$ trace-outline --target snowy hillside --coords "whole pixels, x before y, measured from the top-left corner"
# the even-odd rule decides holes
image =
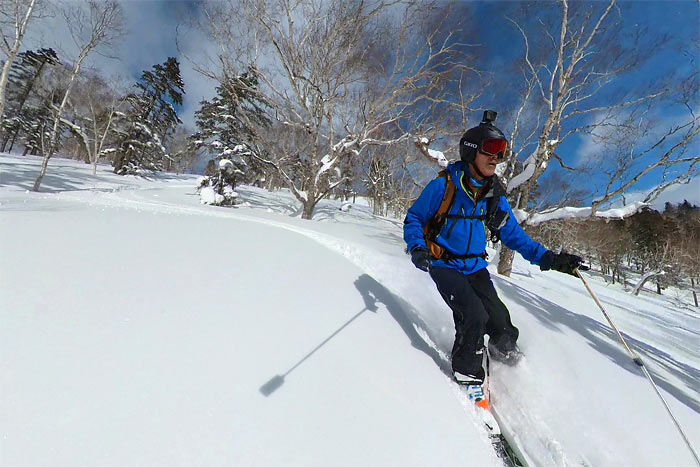
[[[201,205],[195,192],[196,176],[159,175],[155,180],[111,175],[109,167],[99,167],[97,177],[86,164],[53,158],[40,193],[30,192],[41,160],[3,155],[0,159],[0,458],[2,466],[232,465],[243,466],[501,466],[474,411],[449,378],[447,356],[454,336],[451,317],[428,275],[415,269],[404,253],[400,220],[373,217],[369,208],[358,204],[343,212],[338,201],[322,202],[312,222],[303,220],[290,194],[241,186],[242,205],[230,209]],[[521,334],[524,362],[513,368],[492,364],[492,402],[530,465],[647,466],[693,466],[694,461],[654,392],[619,344],[579,280],[554,272],[541,272],[517,256],[512,278],[491,275]],[[643,292],[636,298],[592,273],[586,276],[617,324],[646,363],[694,446],[700,446],[700,313],[675,304],[673,293],[661,296]]]

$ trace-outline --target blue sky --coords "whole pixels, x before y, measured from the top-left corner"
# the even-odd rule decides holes
[[[619,1],[619,11],[613,11],[614,19],[620,18],[623,34],[643,31],[642,40],[652,40],[667,34],[668,41],[664,46],[656,47],[648,54],[648,61],[632,73],[628,73],[607,87],[603,94],[608,95],[644,88],[667,78],[669,73],[699,73],[700,61],[697,45],[700,41],[700,3],[692,0],[678,1]],[[500,83],[495,92],[487,95],[476,103],[487,108],[490,101],[500,102],[505,96],[504,107],[513,106],[518,95],[517,89],[522,80],[515,64],[523,58],[524,49],[522,36],[505,17],[510,16],[521,5],[515,1],[472,2],[476,19],[470,26],[479,28],[479,39],[487,53],[478,59],[479,68],[492,72],[492,79]],[[592,155],[603,159],[607,154],[592,138],[575,135],[565,140],[556,150],[567,165],[575,167]],[[654,130],[656,138],[666,132],[672,125],[688,121],[690,117],[686,108],[669,104],[658,107],[652,114],[659,120]],[[657,201],[654,206],[662,206],[666,200],[687,199],[700,205],[700,179],[696,178],[691,184],[675,187]],[[634,187],[634,191],[645,191],[659,184],[660,170],[644,178]],[[599,173],[594,173],[580,179],[579,183],[600,186],[607,180]],[[552,160],[544,177],[551,176],[557,169],[558,163]],[[506,131],[511,125],[506,114],[499,122]],[[650,138],[639,142],[638,149],[649,146],[655,139]],[[697,156],[700,151],[700,142],[696,141],[691,151]],[[649,154],[645,160],[649,161],[659,156],[660,150]],[[537,36],[530,33],[531,49]],[[696,111],[700,111],[700,103],[696,100],[693,106]],[[596,5],[601,9],[608,2],[597,1]],[[541,13],[534,7],[531,12],[533,17]],[[602,98],[595,105],[606,105],[606,100]],[[628,197],[628,201],[634,199],[635,195]]]
[[[205,52],[214,46],[209,39],[194,31],[179,36],[180,51],[176,44],[176,27],[183,17],[198,15],[200,11],[197,2],[181,0],[132,0],[122,2],[126,18],[127,35],[113,55],[119,56],[119,60],[109,59],[96,55],[90,58],[89,65],[99,68],[106,74],[117,74],[129,82],[135,81],[143,71],[171,56],[179,58],[186,92],[183,105],[179,110],[181,119],[189,126],[193,126],[193,115],[201,100],[212,97],[215,84],[194,71],[192,61],[203,61]],[[464,34],[472,39],[476,32],[482,53],[477,66],[497,76],[499,81],[507,85],[511,73],[515,83],[520,78],[512,64],[523,56],[522,39],[519,33],[504,17],[521,4],[511,1],[494,1],[490,2],[468,2],[469,18],[465,19],[468,30]],[[698,48],[692,49],[689,44],[700,42],[700,3],[693,0],[665,1],[622,1],[620,7],[626,28],[647,27],[650,35],[669,33],[672,40],[680,44],[687,43],[690,54],[697,54]],[[617,86],[628,87],[640,86],[648,80],[661,79],[671,69],[681,69],[693,66],[697,69],[700,59],[692,65],[678,52],[669,48],[656,51],[649,63],[636,74],[630,76]],[[28,47],[55,46],[66,58],[74,55],[67,32],[58,19],[45,19],[29,31]],[[579,137],[573,137],[562,144],[557,152],[570,164],[575,164],[582,150],[590,150],[591,142]],[[700,184],[696,179],[692,185],[682,187],[680,198],[685,197],[700,205]],[[647,177],[635,189],[642,190],[655,186],[659,178]],[[682,109],[668,107],[660,117],[674,120]],[[484,107],[493,107],[486,97],[477,104]],[[700,143],[696,143],[694,153],[700,152]],[[474,114],[472,123],[476,123],[480,115]],[[499,118],[499,123],[508,126],[507,122]],[[700,103],[696,103],[696,108],[700,109]]]

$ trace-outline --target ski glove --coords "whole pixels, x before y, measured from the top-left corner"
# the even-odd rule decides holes
[[[583,259],[579,256],[570,254],[563,252],[557,254],[549,250],[544,253],[540,260],[540,269],[544,271],[552,269],[561,272],[575,276],[574,269],[587,270],[590,268],[583,264]]]
[[[430,254],[426,248],[419,247],[414,249],[410,252],[411,256],[411,260],[416,268],[427,272],[431,264],[431,258]]]

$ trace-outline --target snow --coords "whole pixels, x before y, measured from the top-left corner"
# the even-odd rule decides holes
[[[443,152],[435,150],[429,149],[428,148],[428,153],[430,157],[436,160],[439,166],[444,168],[447,167],[448,163],[449,163],[445,156]]]
[[[647,280],[655,276],[664,274],[664,271],[653,270],[651,271],[647,271],[646,273],[642,274],[637,283],[632,289],[632,293],[636,295],[641,289]]]
[[[224,158],[219,161],[219,169],[221,170],[225,170],[228,168],[233,168],[234,166],[233,162],[231,160],[227,159]]]
[[[633,215],[645,206],[649,204],[639,201],[620,208],[615,208],[609,209],[604,211],[596,212],[596,216],[600,217],[609,218],[614,218],[619,219],[627,217]]]
[[[530,218],[527,211],[518,209],[514,210],[517,221],[521,223],[526,220],[528,225],[536,225],[548,221],[561,219],[584,218],[589,217],[592,211],[592,207],[563,207],[546,212],[533,214]],[[649,204],[639,201],[620,208],[614,208],[600,211],[596,211],[595,216],[610,219],[621,219],[632,215]]]
[[[208,186],[201,189],[200,194],[200,202],[203,204],[219,204],[223,202],[224,196],[217,193],[212,187]]]
[[[198,204],[195,176],[118,177],[103,165],[93,177],[90,165],[53,157],[40,193],[29,192],[42,160],[4,155],[0,156],[0,358],[0,455],[3,465],[142,465],[427,466],[500,466],[476,413],[449,378],[447,359],[453,340],[452,318],[428,275],[415,269],[403,251],[400,220],[373,216],[363,201],[344,211],[341,201],[321,201],[313,221],[301,220],[299,205],[287,189],[272,193],[253,187],[237,187],[241,200],[236,209]],[[653,391],[624,351],[578,279],[554,272],[543,272],[516,256],[512,278],[499,277],[491,264],[492,279],[519,330],[524,360],[514,368],[492,363],[491,400],[496,411],[531,465],[650,466],[693,466],[693,460]],[[586,278],[634,350],[641,355],[694,446],[700,446],[700,314],[677,305],[670,295],[659,296],[642,289],[638,298],[591,272]]]
[[[535,171],[536,166],[535,162],[535,154],[530,155],[524,162],[524,166],[523,171],[511,179],[508,183],[507,188],[508,194],[518,187],[526,182],[531,178]]]
[[[335,163],[337,159],[330,156],[330,155],[326,154],[321,160],[321,166],[317,172],[315,178],[315,182],[318,183],[318,179],[327,171],[331,169]]]
[[[348,150],[357,144],[357,138],[352,135],[348,135],[333,146],[332,149],[334,154],[342,153]],[[356,150],[352,152],[357,152]]]

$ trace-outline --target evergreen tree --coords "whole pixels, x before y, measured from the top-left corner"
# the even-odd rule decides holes
[[[52,102],[49,100],[42,102],[41,107],[34,107],[25,109],[23,115],[19,132],[24,145],[23,155],[41,155],[47,147],[50,136],[53,119],[52,106]],[[58,133],[55,146],[59,148],[62,143],[62,134]]]
[[[18,54],[18,60],[13,63],[8,80],[7,93],[7,105],[5,109],[6,118],[2,122],[2,138],[0,142],[0,151],[11,151],[19,135],[27,135],[30,143],[36,139],[38,128],[43,127],[46,119],[50,117],[50,108],[37,91],[44,70],[60,62],[54,49],[41,48],[36,51],[28,51]]]
[[[245,157],[253,150],[251,142],[256,126],[268,127],[271,123],[265,112],[265,104],[256,96],[255,91],[258,85],[258,78],[254,70],[250,69],[241,75],[228,79],[216,88],[217,94],[211,101],[201,101],[199,110],[195,112],[196,123],[198,131],[190,136],[191,144],[197,149],[202,150],[207,158],[217,162],[227,158],[235,165],[237,177],[248,183],[258,182],[263,176],[263,169]]]
[[[155,65],[151,71],[144,71],[140,79],[135,86],[137,90],[126,97],[128,108],[119,131],[118,152],[114,161],[114,172],[120,174],[135,173],[140,169],[161,170],[168,155],[163,143],[180,122],[173,104],[182,105],[182,97],[184,93],[184,84],[180,75],[179,62],[170,56],[164,63]]]

